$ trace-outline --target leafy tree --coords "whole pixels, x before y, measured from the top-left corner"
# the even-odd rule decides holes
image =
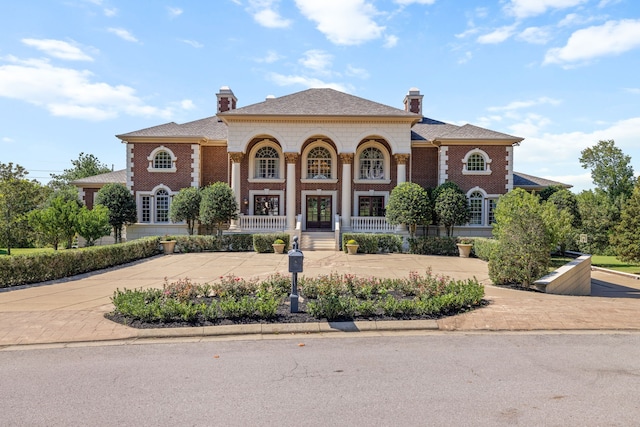
[[[180,190],[173,198],[170,207],[169,216],[172,222],[186,221],[187,225],[188,234],[193,236],[196,221],[199,219],[200,211],[201,194],[199,189],[195,187],[188,187]]]
[[[62,228],[58,222],[55,208],[50,207],[31,211],[28,215],[28,219],[30,224],[37,233],[41,242],[47,244],[51,244],[56,251],[63,237]]]
[[[560,188],[548,197],[547,201],[556,206],[560,210],[567,211],[572,217],[571,223],[573,227],[580,227],[582,220],[578,206],[578,202],[576,197],[573,193],[566,189]]]
[[[32,226],[40,235],[45,242],[53,245],[56,251],[58,248],[59,242],[64,241],[68,249],[72,246],[72,242],[77,230],[77,219],[82,205],[78,198],[77,192],[60,191],[48,200],[44,208],[32,211],[29,216],[29,221]]]
[[[631,158],[615,146],[614,140],[601,140],[594,146],[581,151],[581,156],[579,160],[584,169],[591,168],[591,176],[595,185],[606,194],[613,203],[621,197],[626,198],[632,194],[636,179],[634,175],[633,167],[630,164]]]
[[[469,221],[470,215],[468,200],[465,194],[450,187],[439,192],[435,200],[435,211],[437,215],[439,223],[445,227],[447,231],[447,236],[452,236],[454,225],[464,225]]]
[[[580,193],[576,197],[581,218],[581,225],[578,232],[577,246],[580,252],[601,255],[613,255],[612,251],[609,247],[610,235],[618,222],[618,211],[613,202],[609,199],[605,193],[599,190],[588,190]]]
[[[18,165],[0,163],[0,240],[7,248],[7,253],[11,255],[11,248],[20,242],[27,241],[31,232],[27,216],[29,212],[37,207],[42,202],[45,193],[40,184],[35,180],[29,180],[25,177],[29,174],[22,166]]]
[[[65,187],[72,181],[87,177],[93,176],[105,173],[111,172],[111,169],[99,161],[97,157],[91,154],[87,154],[81,152],[77,160],[71,160],[73,168],[69,169],[65,169],[63,173],[59,174],[50,174],[52,179],[49,183],[49,186],[58,189]]]
[[[620,223],[615,228],[615,232],[612,236],[611,241],[613,245],[617,256],[620,260],[628,262],[640,262],[640,181],[638,181],[631,196],[622,211]]]
[[[421,224],[423,225],[427,224],[431,221],[433,209],[427,191],[422,187],[415,183],[406,182],[397,186],[392,190],[388,204],[386,207],[386,220],[391,224],[405,224],[409,227],[410,237],[414,237],[417,225]]]
[[[104,205],[109,211],[109,224],[113,227],[114,235],[116,243],[122,242],[122,227],[134,223],[137,219],[137,211],[134,197],[125,185],[117,183],[110,183],[103,186],[97,193],[95,201],[96,204]]]
[[[548,186],[539,192],[538,195],[542,201],[546,201],[555,193],[559,191],[564,189],[564,187],[560,185],[551,185],[553,186]]]
[[[109,211],[104,205],[95,205],[93,209],[89,209],[85,206],[83,206],[78,214],[77,221],[77,233],[84,238],[87,246],[93,246],[96,240],[102,237],[110,234],[111,228],[109,221]]]
[[[216,225],[218,235],[222,235],[222,227],[224,223],[237,218],[239,208],[232,189],[226,183],[220,182],[216,182],[206,187],[201,191],[200,220],[203,224],[210,225]]]

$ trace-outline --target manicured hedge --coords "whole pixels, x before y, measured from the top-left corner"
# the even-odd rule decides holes
[[[290,249],[290,235],[286,233],[270,233],[266,234],[253,234],[253,248],[256,252],[261,253],[275,253],[272,245],[276,239],[280,239],[284,241],[285,245],[285,250]]]
[[[118,265],[153,256],[160,252],[158,237],[150,237],[120,244],[101,246],[96,246],[80,249],[38,253],[26,255],[6,256],[0,257],[0,287],[8,287],[26,284],[42,282],[71,276]]]
[[[475,256],[485,261],[489,261],[492,252],[496,249],[498,241],[494,239],[482,238],[474,238],[474,244],[473,251]]]
[[[457,241],[457,237],[447,237],[421,236],[423,237],[411,238],[409,240],[409,252],[413,254],[429,255],[458,256],[458,249],[456,245]]]
[[[254,251],[253,235],[249,234],[227,234],[222,236],[212,235],[194,235],[164,236],[163,239],[172,240],[176,240],[176,244],[175,251],[181,253],[212,251],[245,252]]]
[[[402,237],[394,234],[380,234],[358,233],[343,233],[342,238],[342,250],[347,253],[346,243],[350,240],[355,240],[359,246],[358,253],[374,254],[379,253],[385,253],[402,252]]]

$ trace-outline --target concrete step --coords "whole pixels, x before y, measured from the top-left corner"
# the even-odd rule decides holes
[[[333,232],[310,232],[308,233],[303,233],[301,237],[301,242],[300,247],[302,251],[306,250],[317,251],[321,250],[334,251],[335,249],[335,236]]]

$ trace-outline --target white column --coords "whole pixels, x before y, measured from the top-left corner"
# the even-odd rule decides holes
[[[407,174],[406,170],[406,166],[409,156],[408,154],[395,154],[394,156],[396,161],[397,167],[397,186],[405,182],[406,182],[406,178]]]
[[[348,231],[351,227],[352,199],[351,189],[353,154],[351,153],[341,153],[340,158],[342,162],[342,183],[341,228]]]
[[[296,164],[298,157],[298,153],[285,153],[285,157],[287,165],[286,180],[286,217],[287,229],[294,230],[296,226]]]
[[[233,152],[229,154],[232,161],[231,182],[231,188],[235,196],[236,201],[240,211],[242,211],[241,188],[241,161],[243,157],[243,153],[239,152]],[[236,220],[231,220],[230,228],[234,229],[238,227]]]

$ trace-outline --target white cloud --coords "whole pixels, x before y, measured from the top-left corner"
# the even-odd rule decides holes
[[[554,9],[563,9],[579,5],[588,1],[589,0],[510,0],[508,4],[504,8],[507,13],[521,19],[544,14],[547,10]]]
[[[277,6],[280,0],[249,0],[249,11],[253,16],[254,20],[261,25],[268,28],[286,28],[291,25],[291,21],[282,17],[277,10]]]
[[[513,25],[501,27],[487,34],[478,37],[476,42],[483,44],[497,44],[503,42],[512,36],[515,30],[517,25],[513,23]]]
[[[522,101],[515,101],[511,102],[505,106],[498,106],[490,107],[486,110],[493,112],[502,111],[512,111],[531,107],[541,105],[557,105],[561,103],[560,100],[548,97],[541,97],[532,100]]]
[[[138,42],[138,39],[134,36],[127,30],[122,28],[108,28],[107,31],[116,35],[122,39],[126,41],[133,42]]]
[[[15,142],[15,140],[9,137],[3,137],[2,140],[3,143],[7,143],[9,144]]]
[[[564,47],[551,49],[547,51],[544,61],[545,64],[555,63],[560,64],[583,62],[600,56],[615,55],[640,47],[640,20],[625,19],[618,21],[609,21],[599,26],[594,26],[576,31],[572,34]]]
[[[317,29],[321,32],[333,43],[339,45],[358,45],[381,37],[386,27],[377,24],[374,19],[379,13],[372,3],[361,0],[295,0],[297,7],[306,18],[317,23]]]
[[[383,45],[383,47],[388,48],[392,48],[396,46],[399,40],[399,38],[397,36],[393,35],[389,35],[385,37],[385,42]]]
[[[325,82],[319,79],[306,76],[295,76],[290,75],[288,76],[276,73],[270,73],[268,77],[271,81],[280,86],[286,86],[299,85],[308,88],[330,88],[344,92],[349,92],[348,88],[345,85],[338,83]]]
[[[269,50],[265,56],[261,58],[259,58],[253,59],[257,62],[262,63],[273,63],[281,59],[282,57],[276,52],[272,50]]]
[[[601,20],[605,20],[601,16],[591,15],[586,16],[575,13],[570,13],[565,16],[560,22],[557,23],[558,27],[565,27],[583,25],[587,24],[594,21]]]
[[[529,43],[534,44],[545,44],[549,42],[552,37],[549,28],[543,27],[528,27],[520,33],[517,37],[522,40]]]
[[[332,64],[333,56],[324,51],[316,49],[305,51],[303,58],[299,59],[299,63],[305,67],[317,73],[324,74],[330,74],[330,68]]]
[[[182,13],[183,15],[183,11],[181,8],[173,7],[167,7],[167,11],[168,11],[170,17],[173,18],[180,16]]]
[[[457,60],[458,64],[464,64],[468,62],[472,59],[473,56],[471,51],[466,51],[463,56],[459,59]]]
[[[78,47],[70,43],[64,41],[51,39],[22,39],[22,42],[26,45],[33,47],[52,57],[69,60],[82,61],[93,61],[93,58],[85,53]]]
[[[346,74],[347,75],[351,77],[355,77],[363,79],[366,79],[370,77],[369,73],[366,69],[360,68],[355,67],[351,65],[347,65]]]
[[[104,8],[103,11],[104,15],[108,17],[112,17],[117,15],[118,9],[116,8]]]
[[[625,91],[634,94],[639,94],[640,96],[640,88],[626,88]]]
[[[173,115],[173,110],[168,108],[162,109],[145,104],[135,93],[135,89],[122,85],[111,85],[107,83],[94,81],[94,74],[87,70],[79,70],[53,66],[48,60],[40,59],[21,60],[14,57],[3,58],[10,63],[0,66],[0,96],[20,100],[43,108],[49,111],[52,115],[97,121],[114,118],[121,114],[156,117],[168,119]]]
[[[179,106],[184,110],[191,110],[195,108],[195,105],[192,100],[186,99],[181,101],[180,100]]]
[[[184,39],[180,40],[180,41],[191,46],[195,48],[202,48],[205,46],[201,43],[193,40]]]
[[[426,5],[430,5],[435,3],[435,0],[394,0],[396,4],[404,5],[419,4]]]

